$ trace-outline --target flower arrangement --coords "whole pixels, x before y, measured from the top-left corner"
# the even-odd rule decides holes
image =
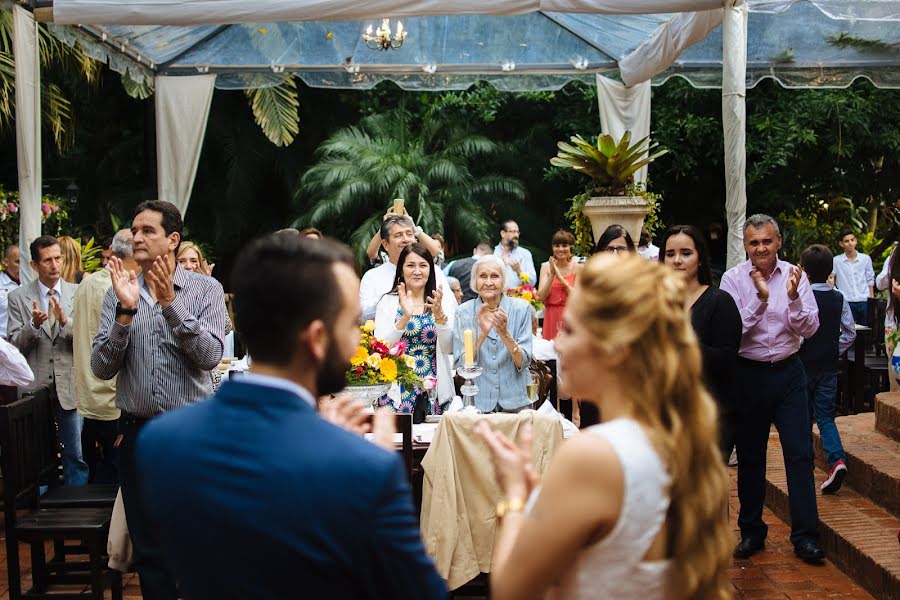
[[[530,303],[534,308],[537,311],[544,309],[544,304],[540,299],[534,287],[528,283],[528,277],[525,275],[519,275],[525,283],[522,285],[512,288],[506,290],[506,295],[524,300]]]
[[[424,389],[425,383],[414,373],[415,359],[405,354],[407,346],[406,340],[401,340],[389,347],[384,342],[373,335],[375,327],[373,321],[369,320],[361,327],[361,337],[360,344],[351,358],[351,366],[346,375],[347,386],[375,385],[396,382],[407,388]]]
[[[0,185],[0,246],[4,247],[15,242],[18,238],[19,229],[20,203],[18,191],[8,191]],[[41,200],[42,233],[58,236],[70,219],[65,203],[59,198],[44,195]]]

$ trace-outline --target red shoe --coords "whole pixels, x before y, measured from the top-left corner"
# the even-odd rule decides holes
[[[829,473],[829,477],[823,483],[820,488],[823,494],[832,494],[837,492],[840,488],[847,473],[847,468],[844,460],[838,460],[832,467]]]

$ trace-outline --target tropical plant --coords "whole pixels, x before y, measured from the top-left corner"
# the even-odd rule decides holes
[[[63,90],[63,81],[68,77],[82,78],[90,82],[95,81],[100,66],[77,47],[71,47],[56,39],[43,24],[38,24],[38,35],[39,57],[42,69],[41,88],[42,121],[48,124],[57,148],[61,149],[71,144],[72,116],[72,103]],[[13,54],[13,22],[12,3],[4,2],[0,6],[0,127],[7,128],[15,117],[15,62]]]
[[[650,154],[659,144],[651,143],[648,135],[631,146],[631,132],[627,130],[617,143],[610,134],[601,134],[597,139],[596,145],[577,135],[570,138],[572,145],[562,141],[558,143],[559,153],[549,161],[554,166],[573,169],[591,178],[592,193],[604,196],[614,196],[625,195],[627,187],[634,183],[634,174],[641,168],[649,164],[659,157],[667,153],[666,148]]]
[[[294,201],[301,212],[293,226],[317,226],[355,246],[362,263],[366,246],[379,227],[387,204],[392,198],[405,198],[407,210],[420,226],[429,233],[441,233],[473,246],[490,235],[491,219],[484,208],[501,199],[523,200],[526,190],[519,179],[490,172],[489,161],[501,152],[501,147],[483,135],[473,133],[463,124],[441,118],[436,114],[428,118],[413,114],[402,107],[364,118],[356,125],[339,130],[319,146],[316,153],[319,161],[299,178]]]
[[[85,273],[93,273],[102,269],[101,256],[102,249],[97,245],[93,237],[86,242],[82,242],[80,239],[74,238],[80,249],[82,261],[81,271]]]
[[[19,227],[19,196],[18,191],[7,191],[0,185],[0,248],[4,248],[18,241]],[[63,199],[53,196],[44,196],[41,203],[42,217],[42,229],[44,233],[51,235],[60,235],[64,225],[69,222],[69,214]]]

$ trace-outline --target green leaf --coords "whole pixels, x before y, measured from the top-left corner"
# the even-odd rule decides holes
[[[285,74],[278,86],[244,90],[250,100],[255,120],[269,140],[277,146],[287,146],[291,144],[299,132],[299,119],[298,110],[299,104],[296,83],[291,74]]]

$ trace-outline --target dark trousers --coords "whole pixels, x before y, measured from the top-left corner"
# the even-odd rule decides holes
[[[863,301],[859,302],[848,302],[854,321],[856,324],[868,326],[868,301]]]
[[[123,414],[120,423],[120,432],[124,435],[119,451],[121,488],[127,523],[134,550],[134,566],[139,575],[143,600],[176,600],[177,596],[175,576],[165,565],[160,546],[155,529],[146,517],[139,488],[139,481],[135,460],[135,442],[144,422]]]
[[[737,418],[735,410],[732,406],[726,406],[719,403],[719,444],[723,459],[726,466],[731,457],[732,451],[735,447],[736,439],[736,420]]]
[[[787,479],[792,530],[791,541],[794,545],[818,539],[818,526],[810,418],[808,406],[806,373],[800,360],[794,356],[773,366],[743,359],[739,360],[737,373],[741,391],[736,436],[738,459],[738,493],[740,502],[739,525],[742,537],[763,540],[767,534],[767,527],[762,518],[766,485],[766,458],[770,427],[773,421],[778,431],[782,447]]]
[[[104,484],[119,484],[118,465],[118,450],[115,446],[115,441],[118,434],[118,420],[104,421],[85,417],[81,436],[83,457],[89,468],[89,483]]]

